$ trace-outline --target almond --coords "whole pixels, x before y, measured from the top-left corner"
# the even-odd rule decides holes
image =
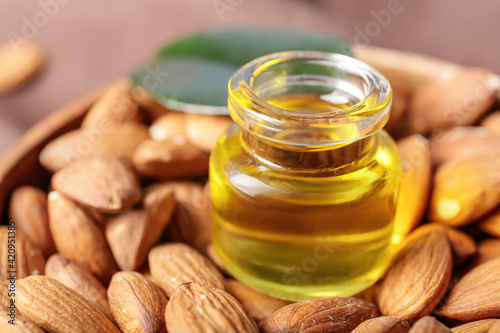
[[[497,208],[491,213],[484,218],[479,222],[479,228],[484,232],[496,237],[500,237],[500,209]]]
[[[498,110],[494,112],[493,112],[486,117],[481,121],[480,125],[486,128],[490,131],[496,134],[500,134],[500,111]]]
[[[196,282],[192,282],[180,285],[170,299],[167,305],[165,313],[165,318],[167,325],[167,329],[169,333],[181,333],[188,332],[195,333],[197,332],[210,333],[226,332],[225,333],[253,332],[257,333],[259,330],[253,319],[248,315],[240,304],[229,294],[223,290],[204,285]]]
[[[131,94],[133,99],[138,103],[142,112],[147,115],[149,120],[154,120],[158,118],[167,113],[171,112],[173,111],[168,109],[164,106],[156,99],[152,96],[148,94],[144,88],[138,86],[134,86],[131,90]]]
[[[78,293],[102,311],[110,321],[114,321],[108,301],[106,289],[98,279],[94,277],[91,273],[83,268],[74,261],[60,254],[53,254],[48,260],[46,264],[45,274],[46,276],[57,280]]]
[[[105,226],[105,235],[118,267],[122,270],[132,270],[136,269],[142,265],[147,257],[147,249],[141,245],[146,240],[148,232],[148,226],[151,221],[149,220],[146,212],[142,210],[132,210],[111,218]]]
[[[159,240],[165,229],[169,224],[176,205],[173,190],[162,188],[152,189],[145,189],[145,196],[143,202],[143,209],[134,210],[110,219],[106,225],[106,238],[120,269],[125,270],[135,270],[145,263],[150,249]]]
[[[362,323],[355,328],[351,333],[406,333],[410,330],[410,326],[407,321],[396,317],[386,316],[382,316],[376,318],[370,319]]]
[[[131,164],[133,152],[139,144],[149,138],[148,129],[146,125],[135,123],[124,123],[124,124],[105,130],[107,131],[96,129],[79,129],[68,132],[49,142],[44,148],[40,154],[40,162],[44,168],[51,172],[54,172],[62,168],[92,156],[112,156],[120,159],[127,164]]]
[[[71,332],[76,333],[119,333],[119,331],[106,317],[97,307],[89,302],[82,296],[68,287],[56,280],[45,276],[31,276],[17,281],[18,294],[16,303],[19,310],[25,318],[35,323],[48,332],[63,333]]]
[[[484,155],[461,159],[455,159],[441,165],[438,169],[434,179],[434,187],[431,198],[429,216],[431,220],[437,221],[448,225],[457,227],[466,225],[475,221],[495,208],[500,202],[500,154],[493,155]]]
[[[432,170],[428,140],[419,135],[414,135],[398,141],[398,148],[400,153],[403,172],[399,190],[399,194],[394,221],[393,242],[397,244],[419,224],[425,212],[429,196],[431,180]]]
[[[207,256],[219,269],[222,272],[227,276],[231,276],[231,274],[227,270],[222,262],[221,258],[219,256],[216,251],[214,246],[212,242],[207,246],[206,253],[207,251]]]
[[[11,289],[11,291],[15,290],[15,285],[14,281],[11,281],[4,278],[3,281],[0,281],[0,314],[8,314],[10,311],[15,312],[15,309],[11,310],[7,308],[11,303],[11,299],[9,296],[9,289]]]
[[[459,320],[464,321],[469,321],[489,318],[500,317],[500,258],[495,258],[484,263],[474,268],[462,277],[451,290],[439,308],[435,311],[437,315]]]
[[[39,327],[39,326],[32,322],[27,320],[20,315],[16,315],[15,319],[14,324],[8,323],[13,319],[4,314],[0,314],[0,331],[3,333],[44,333],[45,331]]]
[[[168,233],[171,240],[186,243],[204,254],[207,252],[207,248],[211,241],[211,202],[206,190],[201,184],[193,182],[183,181],[179,182],[173,182],[161,183],[155,186],[168,188],[172,188],[175,193],[175,197],[178,204],[173,220],[168,229]]]
[[[139,112],[138,104],[132,98],[130,93],[131,85],[127,80],[123,80],[110,87],[107,91],[103,93],[90,109],[83,120],[81,127],[88,129],[96,129],[105,130],[122,124],[128,122],[141,122],[141,116]]]
[[[175,192],[173,188],[150,186],[144,189],[143,208],[147,212],[149,217],[154,221],[152,228],[154,234],[162,235],[163,231],[170,221],[175,210],[177,202],[176,203]]]
[[[182,140],[182,138],[186,139],[186,119],[187,117],[185,113],[177,112],[170,112],[154,120],[149,129],[149,133],[151,137],[156,141],[160,141],[171,140],[178,138],[175,140]]]
[[[496,98],[500,84],[500,79],[495,75],[488,71],[481,69],[467,69],[459,72],[453,77],[446,80],[434,80],[426,83],[414,91],[411,96],[408,109],[410,122],[414,133],[426,134],[435,129],[442,129],[473,124],[490,109]]]
[[[173,294],[175,290],[180,284],[193,281],[202,283],[206,285],[222,289],[226,289],[225,279],[215,266],[206,258],[194,249],[183,243],[167,243],[153,248],[149,253],[149,265],[151,273],[154,278],[169,297]]]
[[[101,142],[95,146],[95,150],[94,154],[100,156],[112,156],[117,158],[131,166],[132,162],[133,151],[143,142],[149,139],[148,127],[146,125],[130,122],[132,123],[125,123],[117,126],[105,134]]]
[[[23,234],[15,231],[15,223],[11,222],[8,226],[0,226],[0,277],[4,278],[9,278],[14,275],[16,279],[20,279],[32,275],[44,274],[45,259],[41,250],[36,246]],[[15,243],[11,242],[15,238]]]
[[[152,140],[145,141],[140,145],[136,149],[133,156],[133,164],[136,170],[142,175],[159,179],[168,179],[191,178],[206,176],[208,173],[208,167],[209,155],[188,142],[186,138],[182,136],[176,136],[174,138],[160,142]]]
[[[401,82],[408,86],[410,92],[423,84],[439,79],[453,78],[463,69],[459,66],[449,62],[427,56],[417,54],[403,51],[399,51],[375,47],[367,47],[363,45],[353,45],[352,49],[356,58],[367,63],[375,68],[388,78],[392,85],[395,81],[392,78],[397,78],[397,82]]]
[[[32,243],[40,248],[44,253],[46,258],[55,252],[55,246],[49,228],[47,205],[47,193],[35,187],[29,186],[21,186],[14,191],[10,200],[9,213],[10,219],[16,222],[16,226],[29,238]]]
[[[197,114],[190,114],[187,116],[186,127],[186,133],[189,141],[198,148],[206,152],[210,153],[215,146],[219,138],[230,126],[234,124],[233,120],[227,116],[217,116]]]
[[[492,325],[489,331],[487,332],[490,333],[500,333],[500,320],[497,320],[496,323],[494,323],[493,327]]]
[[[390,116],[389,120],[384,128],[387,131],[392,135],[396,135],[400,131],[402,120],[406,115],[408,100],[411,91],[408,85],[401,76],[390,75],[392,76],[386,77],[389,81],[393,90],[392,102]]]
[[[484,239],[478,243],[478,248],[476,257],[473,264],[476,266],[495,258],[500,257],[500,239],[495,239],[489,238],[491,239]]]
[[[134,210],[110,219],[105,228],[105,234],[115,259],[122,270],[134,270],[140,267],[146,261],[148,252],[153,245],[157,243],[170,221],[175,208],[175,204],[174,193],[172,189],[161,189],[157,190],[148,190],[144,199],[144,208],[140,210]]]
[[[443,324],[433,317],[426,316],[418,320],[409,331],[409,333],[448,333],[453,332]]]
[[[228,279],[227,282],[229,293],[237,299],[243,306],[246,311],[258,322],[263,320],[279,309],[291,303],[291,302],[278,299],[259,292],[234,279]]]
[[[376,306],[372,303],[358,298],[350,297],[348,298],[322,298],[312,299],[288,305],[277,311],[263,321],[259,326],[262,333],[287,332],[326,332],[337,333],[350,332],[361,323],[367,320],[378,316],[379,314]]]
[[[103,283],[107,284],[113,274],[117,269],[110,250],[101,229],[94,223],[86,212],[69,199],[54,190],[49,195],[48,201],[50,228],[53,235],[57,251],[75,261],[83,267],[97,276]]]
[[[496,319],[483,319],[485,320],[481,320],[470,322],[453,328],[450,330],[454,333],[487,333],[492,326],[497,322],[500,322],[500,320]]]
[[[430,141],[431,145],[431,153],[433,164],[437,166],[453,159],[470,157],[494,153],[500,153],[500,135],[494,133],[483,127],[477,127],[469,126],[467,127],[456,127],[451,129],[436,133],[432,136]]]
[[[445,228],[436,224],[429,224],[420,227],[409,235],[402,247],[396,255],[392,264],[381,282],[378,295],[378,303],[381,313],[388,316],[395,316],[413,322],[422,317],[430,314],[437,305],[445,293],[451,277],[452,267],[452,255]]]
[[[0,47],[0,95],[6,94],[22,86],[37,74],[42,68],[44,61],[44,56],[42,51],[39,46],[34,43],[24,40],[22,41],[6,43]]]
[[[111,213],[115,213],[127,210],[133,206],[141,198],[141,191],[138,180],[134,173],[122,162],[115,158],[111,157],[91,157],[71,166],[66,167],[56,172],[52,178],[52,185],[54,189],[83,205],[97,210],[101,212]]]
[[[460,230],[453,228],[449,227],[446,229],[447,233],[448,240],[450,244],[453,256],[454,268],[459,267],[477,252],[477,247],[474,239],[466,233]]]
[[[113,276],[108,289],[108,294],[111,310],[122,333],[135,333],[144,332],[153,333],[166,332],[164,318],[165,308],[167,304],[167,300],[160,288],[140,274],[136,272],[118,272]]]

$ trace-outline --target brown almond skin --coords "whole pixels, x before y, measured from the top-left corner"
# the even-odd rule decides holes
[[[481,230],[495,237],[500,238],[500,209],[497,208],[492,212],[481,220],[478,225]]]
[[[32,275],[44,274],[45,258],[41,249],[36,246],[22,233],[14,231],[15,235],[12,232],[12,226],[10,231],[8,226],[0,226],[0,277],[5,279],[13,274],[8,272],[15,271],[15,279],[20,279]],[[15,236],[15,253],[12,255],[9,254],[9,245],[12,245],[12,236]]]
[[[125,123],[115,127],[102,129],[78,129],[65,133],[48,143],[43,149],[40,154],[39,160],[43,167],[52,173],[62,168],[92,156],[112,156],[117,158],[128,164],[132,164],[132,156],[134,151],[141,143],[149,138],[148,130],[147,126],[137,123]]]
[[[238,301],[228,293],[223,290],[204,285],[196,282],[192,282],[180,285],[170,299],[165,310],[165,318],[167,325],[167,329],[169,333],[182,333],[186,332],[195,333],[217,333],[221,332],[230,333],[238,333],[242,332],[257,333],[259,330],[255,322],[245,311]]]
[[[197,114],[188,114],[186,121],[186,134],[189,141],[203,151],[210,153],[215,146],[219,138],[230,126],[234,124],[233,120],[228,116],[217,116]]]
[[[223,289],[227,289],[226,283],[224,278],[213,263],[208,259],[201,255],[198,251],[183,243],[166,243],[168,244],[159,245],[150,250],[148,257],[149,265],[152,276],[159,285],[166,293],[169,298],[172,295],[177,287],[183,283],[190,282],[199,282],[212,287]]]
[[[141,191],[138,179],[131,169],[118,159],[113,157],[104,157],[96,156],[81,161],[75,165],[66,167],[60,170],[53,175],[51,183],[54,189],[82,205],[92,208],[100,212],[109,213],[117,213],[127,210],[140,200],[141,196]]]
[[[473,263],[475,267],[490,260],[500,257],[500,239],[494,238],[488,238],[490,239],[485,239],[479,242],[478,245],[477,254]]]
[[[318,332],[345,333],[351,332],[355,328],[361,323],[367,320],[380,316],[377,307],[372,303],[359,298],[348,297],[346,298],[322,298],[312,299],[288,305],[277,311],[263,321],[259,327],[262,333],[293,332],[303,332],[314,333]]]
[[[9,289],[14,290],[15,288],[15,284],[5,279],[2,279],[4,280],[0,282],[0,314],[7,314],[11,311],[7,309],[11,301],[8,294],[9,294]]]
[[[496,152],[500,152],[500,134],[497,134],[484,127],[469,126],[465,127],[457,127],[447,130],[437,132],[431,137],[430,142],[431,154],[433,165],[439,165],[454,159],[471,157],[486,154],[490,154]]]
[[[206,255],[208,246],[211,242],[211,201],[205,188],[201,184],[188,181],[163,182],[152,186],[162,187],[167,189],[172,188],[175,193],[175,197],[178,204],[172,222],[167,231],[170,240],[177,242],[183,242],[193,247],[202,253]]]
[[[399,190],[399,194],[394,221],[393,242],[397,244],[401,242],[420,222],[425,213],[430,193],[432,169],[430,156],[429,141],[421,135],[413,135],[398,141],[398,149],[400,153],[403,172]]]
[[[10,201],[9,212],[10,220],[15,221],[19,231],[23,232],[30,240],[30,241],[41,249],[46,257],[48,257],[55,252],[55,246],[49,228],[47,205],[47,193],[41,189],[31,186],[20,186],[13,193]]]
[[[187,115],[182,112],[170,112],[154,120],[149,129],[149,133],[151,138],[156,141],[160,141],[171,140],[177,137],[181,138],[182,137],[186,138],[186,121]]]
[[[25,40],[21,41],[5,43],[0,46],[0,73],[3,73],[0,77],[0,96],[11,92],[21,87],[37,74],[42,68],[44,64],[44,55],[41,49],[37,44]]]
[[[128,80],[124,80],[115,84],[102,94],[90,109],[83,120],[81,127],[83,128],[102,129],[119,126],[127,122],[140,122],[142,119],[138,105],[132,97],[130,92],[131,84]]]
[[[403,119],[406,115],[407,111],[408,100],[410,91],[408,86],[397,77],[386,77],[389,81],[393,90],[392,103],[391,108],[390,117],[387,123],[384,127],[385,130],[390,133],[393,137],[397,137],[398,133],[401,129],[401,124]]]
[[[153,333],[166,332],[164,317],[165,308],[168,302],[161,289],[138,272],[117,272],[113,277],[107,290],[111,310],[122,333]]]
[[[410,326],[407,321],[396,317],[386,316],[382,316],[376,318],[370,319],[362,323],[355,328],[351,333],[406,333],[410,330]]]
[[[17,314],[14,321],[15,325],[8,323],[13,319],[5,314],[0,314],[0,332],[5,333],[44,333],[45,331],[39,327],[39,326],[32,322],[27,320],[21,316]]]
[[[429,212],[429,219],[451,226],[459,227],[472,223],[494,209],[500,202],[500,154],[489,154],[460,159],[455,159],[443,164],[438,168],[434,178],[434,187],[431,198]]]
[[[147,93],[147,91],[143,88],[138,86],[134,86],[131,90],[131,94],[133,99],[139,104],[140,110],[146,117],[147,115],[147,120],[152,121],[168,113],[175,112],[175,111],[168,109],[157,101],[157,100]]]
[[[222,272],[227,276],[231,276],[231,274],[227,270],[222,262],[221,258],[220,258],[215,249],[214,245],[211,242],[207,247],[207,256],[219,269]]]
[[[134,167],[141,175],[158,179],[169,180],[173,179],[202,177],[208,175],[208,168],[209,154],[201,150],[187,141],[186,137],[178,136],[171,139],[159,142],[152,140],[145,141],[135,149],[132,161]]]
[[[426,134],[435,129],[442,129],[473,124],[483,115],[489,110],[495,101],[499,86],[498,77],[487,70],[473,68],[460,71],[453,77],[447,80],[435,80],[424,84],[414,91],[411,96],[408,108],[409,119],[414,133]]]
[[[384,76],[388,78],[391,85],[405,85],[406,90],[412,91],[423,84],[437,79],[438,78],[454,77],[463,67],[457,65],[446,61],[413,53],[389,49],[370,46],[366,47],[362,45],[353,45],[352,49],[356,58],[372,66],[381,72]]]
[[[495,324],[494,322],[494,325],[489,329],[488,333],[499,333],[500,331],[500,320],[497,320]]]
[[[73,290],[56,280],[45,276],[31,276],[17,281],[18,292],[16,302],[18,308],[24,317],[38,325],[43,329],[49,332],[58,333],[119,333],[119,331],[97,307],[89,302],[82,296]]]
[[[459,320],[464,321],[470,321],[491,318],[500,317],[500,258],[495,258],[484,263],[474,268],[463,276],[455,285],[439,307],[435,312],[437,315]]]
[[[438,304],[445,293],[452,274],[452,255],[445,228],[437,224],[428,224],[420,227],[411,233],[395,257],[385,276],[381,281],[377,298],[379,307],[382,314],[388,316],[395,316],[406,320],[411,323],[424,316],[429,315]]]
[[[74,261],[60,254],[53,254],[48,260],[46,264],[45,275],[55,279],[77,292],[90,302],[99,308],[112,323],[114,320],[108,301],[106,289],[98,279]]]
[[[145,196],[143,200],[143,208],[127,212],[115,217],[110,218],[105,228],[106,238],[116,261],[121,270],[135,270],[145,263],[147,259],[147,254],[150,249],[161,237],[165,229],[170,222],[176,206],[176,204],[173,190],[164,188],[145,189]]]
[[[146,236],[149,222],[146,211],[141,210],[132,210],[111,218],[105,226],[105,236],[117,264],[121,270],[134,270],[138,268],[144,263],[147,258],[147,248],[140,249],[143,242]]]
[[[500,110],[495,110],[497,111],[492,112],[481,121],[480,125],[486,128],[490,131],[492,132],[500,135]]]
[[[247,312],[258,322],[263,320],[279,309],[291,303],[291,302],[275,298],[259,292],[234,279],[228,279],[227,282],[229,293],[239,301]]]
[[[425,316],[418,320],[412,327],[409,331],[409,333],[448,333],[453,332],[443,324],[433,317]]]
[[[455,268],[460,266],[464,263],[477,252],[477,246],[474,239],[469,235],[461,230],[450,227],[446,228],[447,235],[451,248],[453,256],[453,267]]]
[[[50,228],[54,237],[55,244],[58,252],[77,262],[80,265],[94,274],[107,286],[111,277],[118,269],[102,231],[92,220],[84,210],[69,199],[56,191],[52,191],[49,195],[48,203]]]
[[[485,320],[480,320],[471,322],[457,326],[450,330],[454,333],[485,333],[489,332],[490,329],[496,322],[500,322],[500,320],[496,319],[483,319]]]
[[[132,164],[133,151],[143,142],[149,139],[148,127],[143,124],[136,123],[130,122],[132,123],[125,123],[112,128],[108,133],[106,133],[101,142],[95,146],[94,155],[103,156],[112,156],[118,158],[128,165]]]

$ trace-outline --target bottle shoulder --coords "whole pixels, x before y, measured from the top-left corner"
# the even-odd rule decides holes
[[[374,134],[373,145],[370,150],[362,159],[330,169],[307,169],[295,170],[264,162],[245,148],[240,139],[240,133],[239,129],[233,129],[221,138],[211,155],[210,170],[210,179],[214,186],[230,187],[235,191],[241,192],[250,196],[256,196],[264,193],[272,197],[296,195],[303,198],[306,192],[309,196],[330,192],[334,195],[350,197],[357,196],[361,197],[370,192],[381,190],[385,188],[397,188],[401,173],[399,154],[394,140],[384,131],[380,131]]]

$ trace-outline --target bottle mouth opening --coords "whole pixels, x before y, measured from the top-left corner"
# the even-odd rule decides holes
[[[241,68],[229,80],[229,109],[232,117],[237,123],[257,136],[270,141],[290,145],[307,146],[311,148],[355,141],[371,135],[383,127],[388,119],[391,100],[391,89],[387,80],[376,70],[362,62],[344,55],[309,51],[288,51],[268,55],[254,60]]]

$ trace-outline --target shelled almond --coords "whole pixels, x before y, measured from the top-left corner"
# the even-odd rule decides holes
[[[9,216],[18,223],[17,247],[19,322],[35,332],[163,332],[287,332],[497,332],[500,313],[500,222],[500,136],[498,112],[490,113],[498,90],[498,77],[485,70],[463,70],[458,67],[447,67],[437,81],[418,73],[419,66],[408,68],[402,76],[392,62],[379,59],[378,68],[393,81],[399,105],[388,129],[397,136],[404,171],[395,221],[393,258],[383,277],[367,292],[348,298],[319,298],[293,303],[262,294],[231,278],[219,260],[211,241],[211,203],[207,181],[209,154],[217,138],[231,123],[229,118],[185,114],[166,109],[143,91],[124,82],[113,85],[91,108],[81,127],[62,135],[47,144],[40,154],[40,163],[52,174],[50,193],[33,187],[19,187],[11,197]],[[6,245],[8,226],[0,227],[1,276],[7,273]],[[2,294],[10,287],[0,283]],[[8,304],[8,298],[0,297],[1,304]]]
[[[14,41],[0,45],[0,96],[11,92],[27,83],[31,79],[42,69],[45,61],[45,57],[43,52],[37,44],[28,41],[28,39],[22,39],[24,40]]]

